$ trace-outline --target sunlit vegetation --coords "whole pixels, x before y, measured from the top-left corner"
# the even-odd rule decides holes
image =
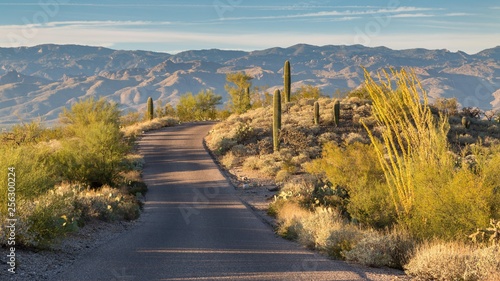
[[[139,216],[141,204],[138,199],[148,190],[139,175],[143,165],[142,157],[133,154],[130,139],[132,130],[127,127],[120,128],[124,119],[116,104],[100,99],[89,98],[76,103],[62,112],[60,116],[60,125],[55,128],[45,128],[40,121],[14,126],[11,130],[0,135],[0,156],[2,160],[0,164],[0,181],[6,182],[8,167],[14,168],[16,176],[15,197],[16,240],[17,246],[22,246],[43,248],[48,247],[67,233],[77,230],[91,220],[113,221],[118,220],[133,220]],[[5,222],[7,211],[7,185],[1,185],[0,208],[0,219]],[[7,245],[6,228],[0,228],[0,245]],[[162,125],[172,125],[155,119],[147,123],[157,122]],[[142,125],[141,130],[148,129]]]
[[[388,70],[373,77],[366,72],[363,86],[350,92],[340,102],[340,114],[337,126],[334,116],[334,99],[323,96],[319,89],[309,86],[298,89],[289,103],[283,103],[282,126],[279,136],[280,151],[273,150],[272,122],[273,109],[271,103],[240,114],[235,114],[216,126],[206,138],[208,146],[229,171],[261,179],[273,180],[280,188],[269,208],[269,213],[277,218],[279,234],[334,257],[374,266],[386,266],[405,269],[407,273],[420,280],[496,280],[500,271],[499,225],[500,181],[498,170],[500,163],[500,124],[495,120],[496,112],[484,113],[476,108],[460,108],[455,99],[437,99],[431,104],[414,74],[407,70]],[[315,123],[315,104],[319,105],[319,120]],[[468,122],[466,127],[462,122],[463,116]]]

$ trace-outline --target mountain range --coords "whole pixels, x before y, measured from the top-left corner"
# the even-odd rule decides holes
[[[0,48],[0,127],[6,126],[39,118],[49,123],[54,122],[64,107],[68,107],[81,98],[91,96],[104,97],[119,103],[123,110],[138,110],[144,108],[148,97],[175,105],[181,95],[188,92],[197,93],[201,90],[210,89],[227,101],[227,94],[224,89],[226,74],[235,71],[243,71],[253,77],[252,84],[271,91],[282,86],[284,60],[290,60],[292,71],[292,90],[306,84],[320,87],[323,93],[332,96],[335,91],[356,88],[364,82],[363,67],[373,73],[380,69],[392,67],[412,67],[432,100],[439,97],[456,97],[462,106],[474,106],[486,110],[500,110],[500,46],[482,51],[472,55],[458,51],[417,49],[395,50],[384,47],[369,48],[360,45],[344,46],[316,46],[300,44],[285,48],[273,48],[248,52],[215,49],[207,50],[194,50],[173,54],[144,51],[133,51],[113,50],[108,48],[73,45],[56,45],[48,44],[32,47]]]

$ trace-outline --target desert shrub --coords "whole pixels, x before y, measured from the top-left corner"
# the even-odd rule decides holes
[[[72,105],[70,109],[65,108],[60,115],[60,122],[67,125],[66,129],[75,133],[80,131],[87,126],[96,123],[112,124],[118,127],[120,122],[120,112],[116,103],[111,103],[102,98],[98,100],[92,97],[80,101]]]
[[[275,182],[278,183],[282,183],[288,180],[292,175],[287,169],[282,169],[278,171],[275,177]]]
[[[282,164],[278,155],[271,154],[267,155],[264,155],[260,156],[260,162],[259,164],[260,170],[264,175],[271,176],[276,176],[277,172],[282,169],[281,168]]]
[[[241,144],[237,144],[239,145],[236,145],[231,148],[231,152],[237,157],[242,157],[246,156],[250,153],[247,147]]]
[[[366,88],[367,87],[362,86],[349,92],[347,95],[348,98],[356,98],[364,100],[368,100],[371,99],[371,98]]]
[[[259,153],[259,154],[263,155],[265,154],[269,154],[273,152],[273,145],[272,138],[270,137],[266,137],[257,141],[257,145]]]
[[[11,128],[10,132],[5,132],[0,135],[0,142],[4,145],[13,145],[34,144],[39,142],[43,140],[47,135],[48,130],[43,127],[40,121],[34,121],[24,124],[19,124],[15,125]]]
[[[280,137],[284,145],[296,151],[303,151],[309,147],[311,146],[310,140],[307,135],[302,132],[296,128],[289,127],[287,126],[288,127],[283,127],[281,131],[280,132]]]
[[[297,239],[299,234],[300,223],[301,219],[311,214],[310,212],[300,207],[300,205],[296,202],[281,199],[275,201],[272,206],[276,215],[278,226],[277,230],[278,234],[288,239]]]
[[[221,159],[221,163],[225,168],[230,169],[234,167],[239,161],[239,157],[235,155],[231,150],[230,152],[226,153]]]
[[[444,114],[449,115],[457,115],[458,113],[458,102],[456,98],[437,98],[434,102],[433,106],[438,110]]]
[[[381,74],[381,85],[374,82],[366,72],[366,84],[373,101],[373,108],[377,122],[385,128],[381,133],[383,149],[375,145],[377,156],[382,166],[389,190],[397,212],[399,222],[407,226],[413,236],[421,238],[438,237],[449,239],[462,237],[473,230],[474,226],[485,225],[491,215],[491,206],[487,198],[492,187],[484,185],[481,174],[466,168],[456,169],[453,157],[449,152],[447,137],[449,126],[446,116],[434,117],[427,103],[427,94],[421,87],[414,73],[409,74],[405,71],[392,71],[392,76],[385,72]],[[379,142],[368,129],[372,142],[376,145]],[[391,79],[395,79],[397,88],[393,89]]]
[[[336,207],[347,210],[352,219],[364,224],[376,227],[384,227],[392,224],[395,220],[395,210],[391,206],[391,201],[389,192],[385,184],[384,174],[376,155],[373,146],[356,142],[343,148],[333,143],[327,143],[323,148],[322,157],[313,161],[308,165],[306,165],[306,170],[311,173],[324,176],[334,189],[331,198],[342,205]],[[347,192],[347,195],[341,196],[337,200],[338,194],[338,188]],[[343,197],[349,200],[339,200]]]
[[[421,245],[405,267],[407,274],[415,278],[415,280],[465,280],[469,281],[490,280],[490,281],[497,280],[500,275],[500,245],[492,246],[485,248],[479,248],[475,246],[457,242],[432,242]]]
[[[317,99],[323,95],[320,88],[310,85],[304,85],[295,91],[291,97],[291,101],[300,101],[306,99]]]
[[[117,104],[111,103],[102,98],[98,100],[92,98],[81,101],[72,105],[71,109],[64,109],[60,116],[61,123],[67,124],[65,128],[70,137],[61,141],[61,149],[55,154],[59,175],[65,180],[84,183],[94,187],[98,187],[105,184],[113,185],[121,168],[122,160],[128,148],[126,143],[124,142],[123,135],[119,128],[119,119],[120,113]]]
[[[336,231],[343,230],[349,227],[344,225],[340,216],[333,209],[318,207],[312,212],[308,216],[304,216],[300,221],[300,227],[298,233],[298,241],[302,244],[312,249],[318,249],[322,251],[329,250],[331,246],[331,237]]]
[[[143,117],[140,112],[133,111],[132,112],[128,112],[127,114],[120,116],[119,120],[121,126],[126,127],[133,125],[140,122],[141,121]]]
[[[8,175],[7,172],[9,167],[15,168],[16,186],[16,199],[31,200],[39,195],[44,193],[53,187],[56,181],[54,170],[54,164],[51,159],[51,150],[49,146],[45,144],[31,145],[33,144],[24,144],[26,145],[12,147],[6,146],[0,146],[0,156],[2,160],[0,163],[0,181],[6,184],[0,184],[0,191],[2,195],[0,196],[1,212],[5,213],[7,206],[7,179]]]
[[[363,231],[356,227],[352,225],[347,225],[340,227],[330,231],[330,234],[326,242],[326,253],[333,258],[344,259],[347,252],[351,251],[355,246],[365,235]]]
[[[134,197],[127,194],[123,194],[120,190],[106,186],[105,186],[98,190],[91,190],[84,188],[80,189],[75,198],[75,206],[82,211],[81,217],[86,221],[93,219],[98,219],[106,221],[123,220],[132,220],[138,218],[140,212],[138,204],[136,204]]]
[[[360,143],[369,144],[370,142],[370,141],[367,137],[362,135],[362,134],[355,132],[351,132],[344,136],[343,135],[344,142],[348,145],[358,142]]]
[[[366,232],[362,239],[348,251],[344,252],[345,260],[357,262],[364,265],[376,267],[388,267],[400,269],[407,263],[415,247],[415,242],[405,231],[392,231],[387,233],[372,232]]]
[[[480,118],[480,117],[483,112],[479,108],[475,107],[463,107],[460,113],[461,116],[464,116],[472,118]]]
[[[253,170],[257,170],[261,167],[259,167],[260,159],[259,161],[259,156],[250,156],[245,159],[243,163],[243,169],[252,171]]]
[[[330,208],[319,207],[310,212],[302,207],[295,200],[296,198],[291,190],[281,193],[272,205],[272,212],[276,214],[278,226],[277,233],[288,239],[293,239],[310,248],[319,250],[335,258],[343,258],[345,253],[351,250],[361,239],[364,235],[363,231],[352,225],[346,224],[338,213],[334,210]]]
[[[109,123],[96,122],[88,125],[80,130],[75,131],[75,137],[62,141],[62,149],[57,153],[57,157],[59,164],[59,169],[60,173],[65,180],[84,183],[94,187],[98,187],[106,184],[113,185],[121,168],[120,165],[127,149],[118,127]]]
[[[134,197],[123,193],[117,189],[105,187],[97,191],[88,189],[78,185],[62,184],[40,195],[34,200],[19,199],[16,213],[18,221],[16,223],[16,243],[21,246],[44,248],[49,247],[56,241],[67,233],[75,231],[87,221],[91,219],[99,219],[108,221],[115,220],[129,220],[138,218],[140,211]],[[0,239],[0,245],[6,244],[5,243],[3,234]]]

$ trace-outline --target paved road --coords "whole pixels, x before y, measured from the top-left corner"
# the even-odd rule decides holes
[[[143,216],[135,227],[80,259],[61,276],[61,280],[237,280],[392,280],[391,276],[381,271],[330,260],[313,253],[292,242],[280,238],[239,201],[233,189],[222,175],[202,146],[202,139],[213,125],[207,124],[187,124],[164,129],[146,134],[140,142],[140,150],[145,156],[144,177],[150,188]]]

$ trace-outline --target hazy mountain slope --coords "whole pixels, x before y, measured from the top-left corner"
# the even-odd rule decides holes
[[[288,58],[292,65],[292,88],[307,84],[321,87],[324,93],[330,95],[338,89],[345,90],[359,86],[364,81],[362,65],[371,72],[390,67],[410,67],[414,68],[431,97],[457,97],[463,106],[477,106],[483,109],[500,108],[500,47],[485,50],[474,55],[443,50],[412,49],[408,50],[392,50],[385,47],[370,48],[359,45],[347,46],[316,46],[301,44],[285,48],[274,48],[249,52],[217,50],[199,50],[182,52],[175,55],[142,51],[119,51],[106,48],[71,45],[42,45],[34,47],[0,48],[0,124],[10,124],[41,117],[48,121],[55,120],[62,108],[85,96],[103,96],[120,103],[124,109],[136,110],[143,107],[148,96],[175,104],[179,96],[187,92],[197,93],[201,90],[210,89],[228,99],[224,89],[226,72],[244,71],[253,77],[253,85],[272,89],[282,87],[283,64]]]

